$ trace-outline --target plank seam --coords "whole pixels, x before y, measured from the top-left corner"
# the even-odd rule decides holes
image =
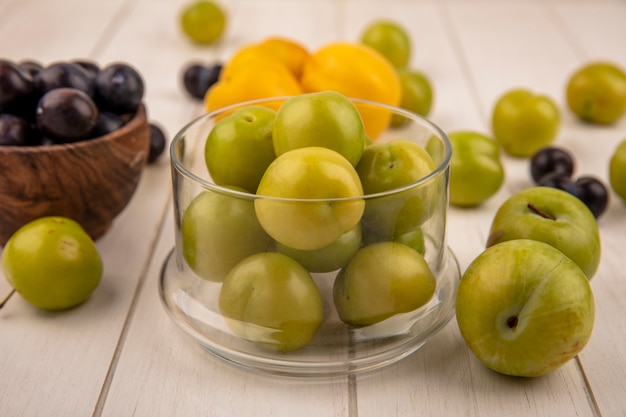
[[[146,280],[159,240],[159,236],[163,233],[165,223],[165,217],[171,204],[172,194],[170,190],[166,199],[159,217],[159,226],[154,233],[149,247],[148,254],[141,269],[141,272],[134,292],[133,297],[112,357],[111,362],[93,411],[92,417],[101,417],[104,407],[121,354],[137,307],[138,301]]]
[[[591,409],[594,417],[602,417],[599,405],[592,390],[590,382],[585,372],[579,354],[575,357],[577,368],[583,380],[584,384],[584,388],[585,394]]]
[[[132,10],[138,2],[138,0],[131,0],[123,3],[120,7],[95,43],[89,54],[89,56],[95,59],[103,53],[113,36],[123,25],[130,15]]]

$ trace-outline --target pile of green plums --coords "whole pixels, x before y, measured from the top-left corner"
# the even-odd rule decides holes
[[[235,335],[269,349],[284,352],[301,348],[311,341],[324,320],[324,300],[312,273],[327,273],[334,281],[332,303],[340,319],[349,326],[360,327],[375,324],[397,314],[413,311],[427,304],[435,293],[436,279],[424,257],[425,247],[422,226],[446,202],[434,194],[446,194],[434,180],[415,187],[408,186],[434,172],[437,164],[423,146],[404,138],[377,142],[367,137],[358,108],[350,99],[336,92],[325,91],[287,98],[276,110],[262,105],[249,105],[217,118],[205,142],[204,154],[207,170],[218,189],[200,192],[184,210],[181,225],[182,253],[187,264],[195,274],[206,280],[221,283],[218,302],[220,312]]]

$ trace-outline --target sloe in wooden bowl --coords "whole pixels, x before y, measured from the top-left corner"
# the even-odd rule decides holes
[[[43,146],[0,146],[0,245],[3,246],[12,234],[23,225],[37,218],[54,215],[67,217],[79,222],[94,240],[102,236],[111,226],[114,219],[127,205],[135,191],[149,154],[150,136],[145,106],[140,106],[134,116],[122,127],[103,136],[72,143]]]

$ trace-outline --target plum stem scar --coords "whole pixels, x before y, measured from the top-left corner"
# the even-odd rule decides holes
[[[557,219],[553,216],[542,210],[536,206],[531,202],[530,201],[527,205],[528,208],[540,216],[544,218],[552,220],[556,220]]]

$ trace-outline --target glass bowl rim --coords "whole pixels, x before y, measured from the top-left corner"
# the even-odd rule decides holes
[[[202,178],[187,168],[178,158],[176,150],[178,143],[183,140],[186,132],[194,125],[201,121],[214,118],[219,114],[254,105],[277,101],[285,101],[293,96],[276,96],[251,100],[228,105],[203,114],[193,119],[178,130],[170,144],[169,151],[172,168],[184,177],[199,184],[206,190],[247,199],[258,199],[278,201],[316,203],[314,202],[340,202],[378,198],[398,194],[427,183],[444,172],[450,163],[452,152],[451,143],[447,135],[441,128],[425,117],[400,107],[370,100],[348,97],[351,102],[386,109],[410,119],[418,121],[422,125],[439,135],[445,146],[441,162],[427,175],[406,185],[381,192],[357,196],[325,198],[297,198],[260,195],[250,192],[237,190],[208,181]]]

